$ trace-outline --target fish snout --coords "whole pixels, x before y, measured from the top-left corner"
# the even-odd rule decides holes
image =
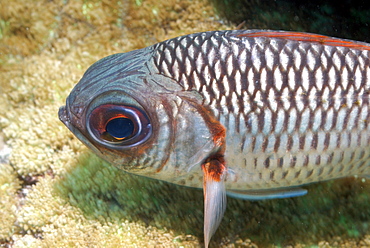
[[[63,106],[59,108],[58,115],[61,122],[63,122],[68,128],[70,121],[69,123],[69,118],[67,113],[66,106]]]

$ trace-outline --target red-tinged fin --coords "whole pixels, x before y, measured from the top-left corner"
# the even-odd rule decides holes
[[[226,193],[225,184],[226,168],[222,157],[214,157],[209,159],[202,165],[204,180],[203,190],[204,192],[204,236],[205,248],[207,248],[209,244],[211,238],[217,229],[222,219],[224,212],[226,208]]]
[[[312,42],[321,44],[321,45],[345,47],[353,49],[364,50],[370,50],[370,45],[364,43],[336,38],[334,38],[322,35],[306,33],[299,32],[277,31],[257,31],[255,32],[250,32],[242,34],[237,35],[237,37],[251,37],[249,38],[257,37],[261,37],[276,38],[290,40],[306,42]]]

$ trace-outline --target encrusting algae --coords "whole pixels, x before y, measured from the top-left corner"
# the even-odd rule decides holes
[[[235,25],[226,26],[217,18],[211,4],[202,0],[190,1],[171,0],[167,1],[32,1],[26,4],[17,0],[0,5],[0,69],[1,73],[0,100],[0,134],[11,149],[9,163],[0,164],[0,222],[0,244],[16,247],[201,247],[203,215],[202,191],[173,185],[127,174],[91,155],[87,150],[58,119],[57,113],[74,84],[78,81],[87,67],[97,60],[110,54],[141,48],[172,37],[206,30],[233,29]],[[370,247],[370,210],[369,183],[358,179],[345,179],[337,181],[309,186],[307,196],[300,198],[254,202],[229,199],[224,219],[212,242],[210,247],[338,247]]]

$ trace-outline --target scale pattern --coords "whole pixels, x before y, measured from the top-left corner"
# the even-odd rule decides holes
[[[370,47],[364,43],[357,46],[335,46],[313,41],[303,41],[276,37],[260,36],[243,36],[247,31],[221,31],[194,34],[180,37],[159,43],[153,47],[155,52],[151,62],[160,73],[172,78],[186,90],[197,90],[203,97],[203,104],[209,106],[219,120],[227,129],[227,148],[225,156],[230,170],[228,178],[228,187],[241,189],[283,187],[357,174],[365,174],[370,172],[370,130],[369,119],[370,63]]]

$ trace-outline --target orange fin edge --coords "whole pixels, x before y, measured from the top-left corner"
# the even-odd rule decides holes
[[[207,248],[209,244],[211,238],[217,229],[223,217],[226,207],[226,196],[225,179],[227,171],[226,167],[224,163],[223,157],[215,157],[208,159],[202,166],[203,171],[203,175],[204,209],[204,239],[205,247]]]
[[[370,46],[364,43],[348,40],[330,37],[329,36],[307,33],[302,32],[280,31],[256,31],[254,32],[250,32],[237,35],[235,36],[240,37],[247,37],[252,38],[261,37],[274,38],[290,40],[296,41],[309,42],[318,43],[323,45],[344,47],[361,50],[370,50]]]

